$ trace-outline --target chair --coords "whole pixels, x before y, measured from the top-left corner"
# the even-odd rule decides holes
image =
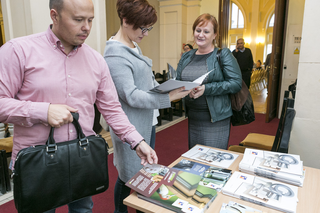
[[[254,148],[264,150],[280,152],[288,152],[288,146],[293,120],[295,116],[294,103],[294,99],[288,98],[289,94],[289,91],[285,91],[285,95],[281,114],[277,131],[276,136],[272,136],[263,134],[253,133],[249,133],[245,139],[238,145],[229,147],[228,150],[233,151],[244,153],[245,148]]]

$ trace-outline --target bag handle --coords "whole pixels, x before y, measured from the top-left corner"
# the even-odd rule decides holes
[[[70,112],[73,117],[73,121],[72,122],[74,125],[77,132],[78,137],[80,146],[83,146],[88,144],[88,141],[82,130],[82,129],[78,121],[79,119],[79,113]],[[54,136],[54,127],[51,127],[51,128],[47,142],[46,141],[47,149],[46,147],[47,152],[53,152],[57,150],[57,146],[53,136]]]

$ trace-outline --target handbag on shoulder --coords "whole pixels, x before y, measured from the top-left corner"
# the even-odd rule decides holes
[[[255,118],[253,102],[251,95],[244,81],[242,79],[242,86],[241,90],[237,93],[233,94],[230,94],[229,97],[231,101],[232,110],[233,114],[231,118],[231,122],[233,126],[238,126],[248,124],[255,120]],[[221,70],[223,70],[223,66],[221,62],[221,53],[222,49],[219,49],[216,54]]]
[[[85,136],[78,121],[79,113],[72,113],[73,119],[73,123],[77,132],[77,139],[60,143],[56,143],[53,137],[54,129],[52,126],[46,145],[33,146],[20,150],[18,154],[15,162],[13,174],[14,188],[14,199],[15,205],[19,213],[39,213],[64,205],[82,198],[103,192],[108,189],[109,184],[108,171],[108,146],[105,140],[101,136],[97,135]]]

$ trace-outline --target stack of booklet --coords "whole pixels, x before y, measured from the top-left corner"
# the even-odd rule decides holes
[[[217,195],[217,191],[213,188],[207,187],[204,185],[199,185],[202,178],[200,175],[181,170],[170,168],[156,164],[147,165],[143,168],[132,178],[126,183],[127,186],[138,192],[138,197],[145,200],[161,206],[175,212],[188,212],[204,213],[209,207]]]
[[[182,155],[184,157],[203,162],[216,166],[218,166],[224,168],[229,168],[230,166],[238,156],[237,154],[230,153],[219,150],[212,148],[205,147],[200,145],[197,145]]]
[[[302,186],[304,181],[304,176],[303,163],[300,159],[299,155],[288,154],[268,151],[259,150],[247,148],[245,151],[243,158],[239,165],[239,169],[240,171],[261,176],[272,179],[277,180],[299,186]]]
[[[243,200],[247,201],[271,208],[281,211],[291,213],[295,213],[297,205],[298,200],[297,195],[298,191],[298,187],[272,180],[243,173],[239,172],[234,172],[234,173],[226,184],[222,189],[222,193],[231,196],[239,198]]]

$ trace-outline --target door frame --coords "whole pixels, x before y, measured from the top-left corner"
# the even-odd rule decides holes
[[[275,0],[275,13],[278,12],[278,14],[275,18],[275,24],[273,34],[272,48],[271,59],[271,70],[270,68],[268,87],[267,106],[265,120],[267,123],[277,116],[278,116],[278,112],[281,87],[282,82],[283,66],[284,55],[286,36],[289,0]],[[228,47],[228,39],[224,39],[228,37],[230,6],[230,0],[219,0],[219,29],[220,33],[219,40],[219,45],[222,47]],[[275,42],[276,38],[282,38],[282,43],[276,47]],[[279,22],[279,14],[282,15],[282,20],[281,18]],[[275,33],[275,30],[277,25],[277,29]],[[226,13],[228,15],[226,18]]]

